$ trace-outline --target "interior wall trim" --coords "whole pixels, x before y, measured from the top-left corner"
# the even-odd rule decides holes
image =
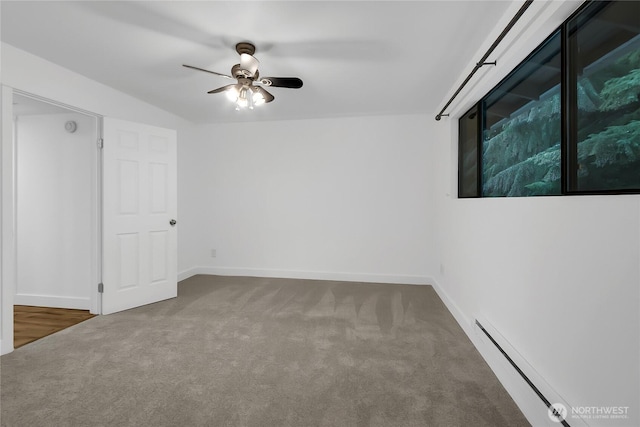
[[[64,297],[47,295],[31,294],[15,294],[14,299],[14,305],[22,305],[35,306],[59,308],[86,310],[90,310],[91,300],[89,297],[84,298],[82,297]]]
[[[303,271],[291,270],[265,269],[248,268],[226,267],[195,267],[183,271],[178,274],[178,280],[180,281],[199,274],[209,275],[261,277],[318,280],[328,280],[357,282],[416,285],[433,285],[433,280],[430,276],[407,275],[386,275],[362,273],[332,272]]]

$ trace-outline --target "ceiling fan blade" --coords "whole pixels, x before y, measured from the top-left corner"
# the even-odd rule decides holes
[[[250,74],[250,76],[254,76],[258,68],[259,62],[255,57],[246,53],[242,53],[240,56],[240,65],[242,69],[248,71]]]
[[[189,68],[205,72],[209,73],[223,77],[234,80],[236,79],[228,75],[212,71],[208,70],[193,66],[183,64],[183,66]]]
[[[290,88],[295,88],[293,89],[302,88],[303,84],[302,80],[296,77],[264,77],[260,78],[259,82],[267,86],[279,87]]]
[[[232,84],[217,88],[207,92],[208,93],[210,94],[223,92],[237,86],[236,84]]]
[[[264,102],[267,103],[272,102],[275,98],[273,95],[263,88],[258,86],[253,86],[253,89],[254,93],[258,93],[261,94],[264,99]]]

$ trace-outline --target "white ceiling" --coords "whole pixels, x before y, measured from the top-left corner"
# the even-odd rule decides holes
[[[217,1],[105,1],[36,2],[3,0],[0,4],[2,41],[141,99],[193,122],[219,122],[438,112],[459,76],[470,71],[467,66],[491,30],[510,6],[510,1]],[[210,90],[230,83],[228,79],[182,67],[188,64],[227,74],[239,58],[233,46],[240,41],[250,41],[256,44],[261,76],[297,76],[305,82],[302,89],[271,88],[275,101],[250,111],[236,111],[223,94],[206,94]]]

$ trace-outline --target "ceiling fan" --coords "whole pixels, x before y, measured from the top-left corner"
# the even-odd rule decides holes
[[[259,61],[253,56],[256,50],[253,44],[246,42],[242,42],[237,44],[235,48],[240,57],[240,63],[233,66],[231,70],[231,75],[224,74],[189,65],[183,64],[183,66],[189,68],[209,73],[237,81],[237,83],[228,85],[209,91],[210,94],[224,92],[230,100],[236,103],[236,109],[247,108],[254,109],[252,107],[271,102],[276,98],[262,86],[271,87],[280,87],[297,89],[302,87],[303,83],[301,79],[296,77],[260,77],[258,70]]]

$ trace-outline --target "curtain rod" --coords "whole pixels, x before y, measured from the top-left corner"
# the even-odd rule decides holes
[[[528,8],[534,0],[527,0],[518,11],[495,41],[476,65],[442,109],[439,114],[435,116],[435,120],[438,121],[444,116],[449,116],[449,114],[444,114],[444,112],[449,106],[477,71],[484,65],[496,65],[497,61],[491,62],[486,62],[487,59],[516,23]]]

